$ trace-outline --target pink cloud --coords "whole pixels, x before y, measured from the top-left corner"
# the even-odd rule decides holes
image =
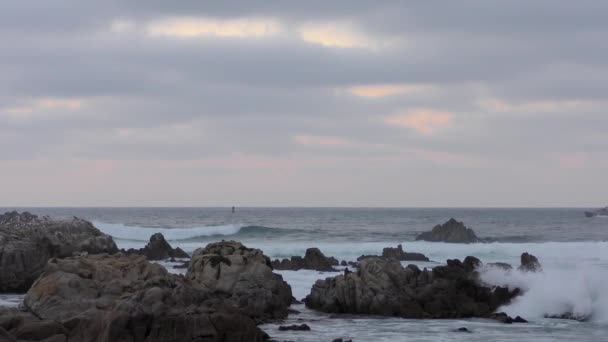
[[[329,136],[305,135],[293,135],[293,140],[297,143],[301,145],[312,146],[345,146],[350,144],[349,141],[339,137]]]
[[[385,123],[390,125],[410,128],[422,134],[429,135],[451,126],[453,117],[453,113],[422,109],[411,111],[405,114],[392,115],[384,118]]]

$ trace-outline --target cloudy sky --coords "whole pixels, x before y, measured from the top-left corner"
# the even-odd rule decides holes
[[[608,203],[608,1],[270,1],[86,1],[78,0],[32,1],[2,1],[0,13],[0,206],[545,206],[600,206]]]

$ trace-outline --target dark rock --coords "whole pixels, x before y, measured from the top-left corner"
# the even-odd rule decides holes
[[[425,232],[416,237],[416,240],[421,240],[435,242],[464,243],[469,243],[482,242],[482,240],[478,238],[472,229],[466,227],[463,223],[452,218],[442,225],[437,225],[429,232]]]
[[[517,317],[513,319],[513,323],[527,323],[529,322],[520,316],[515,316]]]
[[[457,332],[471,333],[471,332],[468,328],[464,327],[459,328],[452,331]]]
[[[496,313],[492,314],[489,318],[505,324],[522,323],[528,323],[528,321],[519,316],[518,315],[515,319],[509,316],[505,313],[503,312],[499,312],[501,313]]]
[[[404,252],[401,243],[396,247],[398,248],[394,248],[388,247],[383,249],[382,256],[383,258],[387,258],[402,261],[430,261],[424,254],[420,253],[408,253]]]
[[[124,252],[127,254],[137,254],[146,256],[150,260],[162,260],[180,258],[190,258],[190,256],[180,248],[178,247],[174,249],[165,239],[161,233],[156,233],[151,236],[149,241],[147,245],[143,248],[138,250],[134,249],[130,249]]]
[[[348,265],[347,261],[343,260],[342,260],[340,264],[342,266],[348,266]]]
[[[353,342],[353,340],[351,339],[345,340],[342,338],[338,338],[331,341],[334,342]]]
[[[0,293],[7,292],[25,293],[42,272],[49,259],[69,257],[75,254],[117,253],[118,249],[111,237],[102,233],[89,222],[78,218],[64,219],[54,219],[47,217],[39,217],[27,212],[19,213],[15,211],[0,215]]]
[[[53,260],[49,262],[43,273],[28,292],[24,300],[28,313],[22,314],[14,312],[10,313],[13,322],[8,334],[36,340],[47,338],[60,341],[63,334],[71,341],[92,342],[133,341],[159,342],[164,341],[186,342],[199,341],[201,337],[211,341],[264,341],[268,336],[257,327],[254,320],[244,314],[221,296],[181,276],[170,274],[162,266],[148,262],[144,256],[115,254],[111,255],[97,255]],[[10,322],[4,316],[0,313],[0,322]]]
[[[338,265],[338,260],[332,257],[327,257],[317,248],[310,248],[306,250],[304,258],[298,256],[294,256],[290,259],[276,260],[272,261],[272,268],[279,270],[292,270],[296,271],[302,269],[314,270],[323,272],[330,271],[335,271],[333,267]]]
[[[488,317],[499,307],[508,303],[520,291],[500,287],[490,288],[480,283],[476,269],[482,264],[477,258],[467,257],[463,262],[456,260],[448,260],[447,266],[437,266],[430,272],[426,269],[421,271],[418,267],[411,265],[405,268],[397,261],[392,259],[373,258],[361,260],[360,266],[356,272],[316,281],[305,301],[307,307],[330,313],[367,314],[412,318],[451,318]]]
[[[592,316],[584,314],[583,315],[571,313],[572,312],[568,312],[557,315],[545,315],[545,318],[572,320],[573,320],[581,322],[586,322],[590,320]]]
[[[281,331],[309,331],[312,329],[306,324],[303,324],[299,325],[281,326],[280,325],[278,329]]]
[[[542,271],[542,267],[540,263],[537,258],[533,255],[527,253],[523,253],[521,256],[521,264],[518,269],[522,271],[529,272],[537,272]]]
[[[209,290],[226,296],[228,302],[239,308],[248,315],[257,319],[276,319],[285,318],[288,314],[287,310],[292,301],[291,287],[284,281],[280,275],[273,273],[269,258],[263,254],[262,250],[247,248],[239,242],[231,241],[223,241],[209,244],[204,248],[200,248],[194,251],[186,276],[187,278]]]

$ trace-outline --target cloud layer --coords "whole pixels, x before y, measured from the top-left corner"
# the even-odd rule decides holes
[[[0,205],[115,205],[428,206],[593,206],[605,204],[608,164],[608,107],[604,89],[608,89],[607,4],[591,0],[574,3],[547,1],[489,3],[485,1],[435,2],[371,1],[224,1],[215,3],[150,1],[146,2],[57,0],[52,2],[8,1],[0,12],[0,171]]]

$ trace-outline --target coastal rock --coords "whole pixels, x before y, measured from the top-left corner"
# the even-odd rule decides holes
[[[130,254],[138,254],[146,256],[150,260],[163,260],[173,258],[191,258],[188,254],[180,248],[178,247],[174,249],[165,239],[161,233],[156,233],[151,236],[149,241],[147,245],[143,248],[138,250],[134,249],[130,249],[124,252]]]
[[[54,219],[47,217],[39,217],[28,212],[19,213],[15,211],[0,215],[0,292],[11,292],[24,293],[42,272],[49,259],[57,257],[62,258],[81,253],[93,254],[104,253],[116,253],[118,249],[111,237],[102,233],[89,222],[80,218],[60,219]]]
[[[291,259],[276,260],[272,261],[272,268],[279,270],[292,270],[296,271],[302,269],[314,270],[323,272],[328,271],[334,271],[334,266],[339,266],[338,260],[332,257],[327,257],[317,248],[307,248],[304,258],[297,256],[292,256]]]
[[[374,258],[391,259],[401,261],[430,261],[424,254],[420,253],[412,253],[404,252],[401,243],[396,248],[388,247],[384,248],[381,256],[373,255],[362,255],[356,259],[360,261],[364,259]]]
[[[466,227],[463,223],[452,218],[442,225],[437,225],[429,232],[425,232],[417,236],[415,240],[421,240],[435,242],[462,243],[469,243],[482,242],[482,240],[478,238],[472,229]]]
[[[537,272],[542,271],[542,267],[540,263],[537,258],[533,255],[527,253],[523,253],[521,256],[521,264],[518,269],[522,271],[529,272]]]
[[[312,329],[306,324],[302,324],[300,325],[280,326],[279,326],[278,330],[283,331],[309,331]]]
[[[274,273],[269,258],[263,254],[261,250],[248,248],[239,242],[231,241],[221,241],[223,242],[212,243],[203,248],[195,250],[186,274],[187,278],[213,292],[222,294],[227,298],[228,302],[241,309],[248,315],[257,319],[270,319],[285,318],[288,313],[288,308],[292,301],[291,287],[284,281],[280,275]]]
[[[505,313],[503,312],[499,312],[501,313],[496,313],[492,314],[489,318],[505,324],[522,323],[528,323],[528,321],[519,316],[518,315],[515,319],[509,316]]]
[[[0,321],[13,321],[9,328],[3,327],[11,336],[22,338],[25,330],[37,339],[59,335],[67,337],[69,341],[95,342],[126,341],[144,341],[148,342],[209,340],[214,341],[263,341],[268,336],[257,328],[254,321],[226,302],[219,296],[204,289],[182,277],[168,273],[162,266],[148,262],[145,257],[136,255],[124,255],[119,253],[112,255],[96,255],[50,260],[43,273],[28,292],[24,300],[24,306],[28,311],[28,317],[16,314],[6,317],[0,316]]]
[[[497,262],[493,263],[489,263],[485,265],[487,266],[485,267],[496,268],[506,271],[509,271],[513,269],[513,268],[510,264],[501,262]]]
[[[519,294],[519,290],[511,290],[500,287],[492,288],[486,287],[479,282],[477,269],[482,263],[474,257],[468,257],[463,261],[457,260],[448,260],[447,265],[435,267],[432,271],[420,270],[415,264],[404,268],[397,260],[380,258],[362,259],[358,271],[317,281],[305,301],[307,307],[331,313],[370,314],[411,318],[448,318],[489,317],[497,308],[510,302],[512,298]]]

